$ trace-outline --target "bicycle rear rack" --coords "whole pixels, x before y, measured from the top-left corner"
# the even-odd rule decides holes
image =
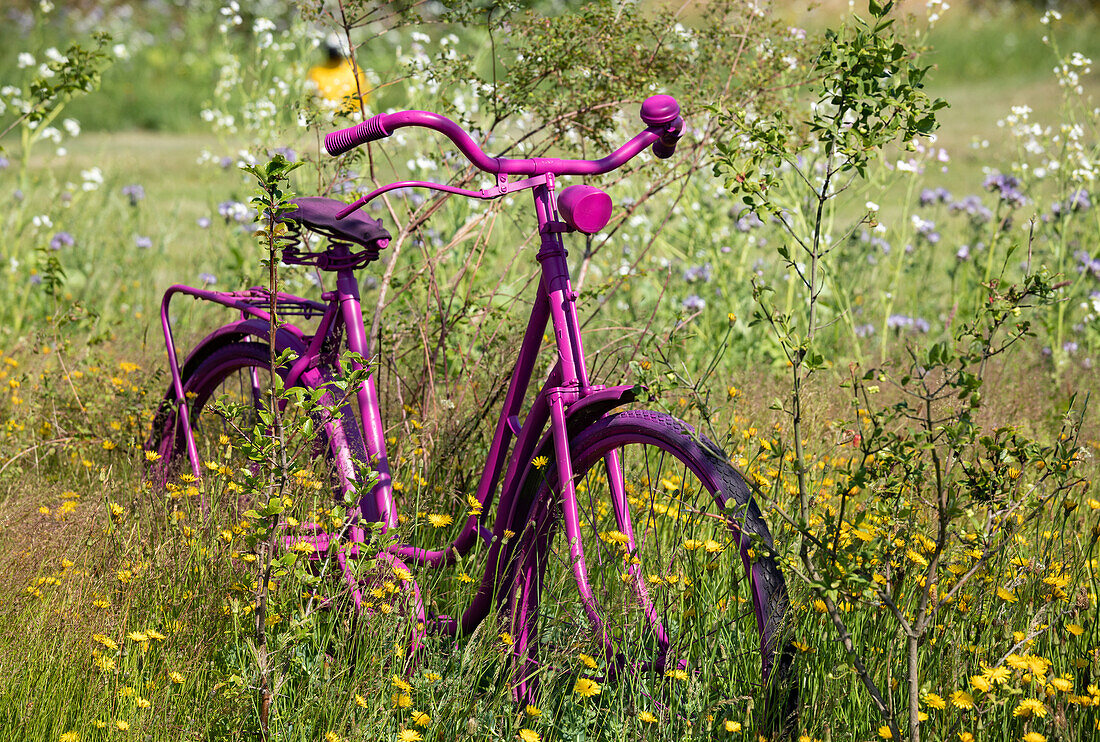
[[[243,291],[233,292],[215,291],[183,285],[173,285],[163,295],[161,310],[161,322],[169,364],[172,393],[180,410],[180,431],[185,437],[189,457],[195,477],[201,476],[200,463],[197,459],[183,387],[181,365],[176,349],[169,310],[172,298],[179,294],[238,310],[242,320],[262,325],[270,321],[270,292],[265,287],[252,287]],[[302,317],[308,319],[323,316],[328,304],[289,294],[278,292],[275,297],[277,310],[281,315]],[[279,329],[294,332],[304,338],[300,330],[291,324]]]

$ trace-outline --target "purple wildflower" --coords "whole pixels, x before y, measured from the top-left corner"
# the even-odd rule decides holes
[[[217,283],[217,278],[212,274],[207,272],[199,273],[199,278],[203,285],[212,285]]]
[[[935,223],[930,220],[924,219],[919,216],[914,214],[911,218],[913,226],[919,237],[931,245],[935,245],[940,241],[941,237],[939,233],[935,231]]]
[[[689,312],[698,312],[705,308],[706,304],[705,300],[694,293],[686,298],[681,303],[682,309]]]
[[[10,165],[10,160],[4,156],[0,156],[0,170],[7,169]]]
[[[139,184],[131,184],[125,186],[121,189],[121,193],[129,198],[130,205],[136,207],[139,202],[145,198],[145,192],[143,186]]]
[[[277,147],[272,150],[272,154],[281,154],[289,162],[297,162],[297,155],[294,149],[284,146],[282,147]]]
[[[148,249],[152,247],[153,243],[150,237],[140,235],[135,238],[135,245],[140,249]]]
[[[227,223],[234,221],[238,223],[244,223],[252,221],[255,217],[244,203],[233,200],[228,200],[218,204],[218,214],[224,218]]]
[[[875,334],[875,329],[874,325],[870,323],[854,325],[854,331],[857,337],[863,338],[871,336]]]
[[[209,228],[211,226],[211,222],[210,218],[204,216],[197,219],[197,224],[200,228],[205,229]]]
[[[922,207],[933,205],[939,203],[948,203],[951,199],[951,195],[949,191],[943,187],[939,187],[934,189],[924,188],[921,192],[919,198],[919,202]]]
[[[1079,263],[1078,268],[1078,273],[1090,272],[1094,278],[1100,279],[1100,258],[1094,258],[1087,251],[1081,250],[1075,253],[1075,257]]]
[[[54,235],[50,241],[49,246],[51,250],[58,251],[65,247],[70,247],[74,245],[75,241],[72,235],[65,230]]]
[[[764,224],[755,212],[751,212],[739,218],[735,223],[735,228],[741,232],[748,232],[755,228],[764,226]]]
[[[999,173],[993,173],[987,177],[983,183],[983,188],[997,194],[1002,201],[1014,208],[1024,205],[1029,200],[1020,190],[1020,181],[1013,176]]]
[[[1088,211],[1091,207],[1091,200],[1087,191],[1083,189],[1077,189],[1070,194],[1064,201],[1055,202],[1051,207],[1051,216],[1058,219],[1068,212]]]
[[[693,283],[698,282],[709,283],[712,279],[712,264],[708,262],[699,266],[692,266],[686,269],[683,274],[684,280],[688,283]]]
[[[970,249],[969,245],[963,245],[956,251],[956,257],[958,261],[963,262],[970,258]]]
[[[930,329],[930,324],[924,319],[919,317],[915,318],[899,314],[889,315],[886,324],[888,329],[894,329],[898,330],[905,329],[909,329],[915,332],[927,333]]]

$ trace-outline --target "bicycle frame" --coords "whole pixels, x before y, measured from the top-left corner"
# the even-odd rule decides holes
[[[442,550],[426,550],[398,544],[391,552],[405,561],[431,566],[452,565],[457,557],[469,552],[479,538],[489,547],[488,564],[478,595],[461,620],[461,631],[470,631],[488,612],[506,574],[506,560],[500,550],[509,540],[505,526],[516,519],[515,508],[530,506],[516,501],[536,451],[553,441],[559,482],[565,483],[562,493],[566,526],[578,581],[587,587],[569,450],[570,419],[589,421],[634,398],[635,386],[603,387],[589,383],[581,334],[562,234],[565,226],[558,217],[553,174],[532,178],[541,182],[532,188],[541,246],[535,257],[543,272],[476,493],[484,515],[469,517],[455,541]],[[347,348],[365,358],[370,355],[357,280],[353,268],[337,269],[335,289],[322,293],[322,303],[283,293],[276,296],[280,310],[309,317],[320,315],[318,326],[312,336],[291,323],[281,326],[275,342],[279,352],[289,347],[299,354],[285,375],[285,386],[301,383],[303,373],[316,366],[326,340],[346,332]],[[212,333],[198,347],[225,335],[268,337],[267,291],[259,288],[243,292],[220,292],[177,285],[168,288],[162,301],[161,316],[173,387],[178,403],[184,396],[169,314],[171,299],[179,293],[241,311],[241,319]],[[356,391],[365,450],[379,479],[371,491],[360,498],[359,507],[364,520],[381,522],[384,531],[396,527],[398,520],[374,376],[370,374]],[[547,326],[552,324],[557,361],[521,425],[519,418]],[[337,425],[325,421],[340,483],[345,493],[356,486],[356,463],[350,459]],[[180,403],[181,428],[193,474],[201,477],[201,463],[189,422],[187,405]],[[621,483],[615,508],[627,534],[633,538]],[[502,484],[492,532],[485,524],[485,515],[498,484]],[[444,631],[458,628],[444,620]]]

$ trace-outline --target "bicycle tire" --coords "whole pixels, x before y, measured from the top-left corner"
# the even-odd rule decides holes
[[[749,719],[762,734],[785,736],[796,726],[798,696],[793,648],[786,636],[789,604],[784,578],[772,554],[773,540],[746,484],[715,445],[672,416],[650,411],[632,410],[605,416],[575,435],[570,444],[585,565],[602,626],[597,637],[572,574],[572,560],[563,534],[555,539],[562,517],[555,462],[543,465],[532,513],[518,543],[508,607],[515,644],[517,693],[523,701],[536,703],[542,689],[585,677],[596,682],[636,683],[630,699],[648,699],[648,711],[675,725],[688,721],[705,726]],[[632,552],[621,545],[620,521],[608,499],[606,454],[616,450],[627,487],[634,542]],[[699,688],[696,719],[685,719],[681,691],[689,685]],[[700,486],[690,493],[686,480],[690,477]]]
[[[217,460],[216,454],[225,447],[223,435],[233,439],[232,430],[222,421],[220,428],[216,423],[222,419],[208,411],[208,403],[226,392],[231,399],[240,402],[251,396],[254,408],[259,409],[263,389],[267,388],[270,352],[267,342],[228,341],[210,349],[198,363],[182,370],[182,387],[188,406],[188,416],[200,458],[204,461]],[[172,470],[186,466],[187,455],[185,439],[180,430],[181,419],[170,389],[155,417],[148,449],[160,455],[158,476],[164,480]],[[352,460],[361,468],[368,459],[353,413],[346,409],[331,423],[340,427]],[[323,428],[318,442],[319,456],[331,460],[333,455]],[[319,386],[324,380],[314,371],[310,371],[316,378],[304,379],[303,386]],[[255,419],[247,418],[236,425],[242,429],[250,429]]]

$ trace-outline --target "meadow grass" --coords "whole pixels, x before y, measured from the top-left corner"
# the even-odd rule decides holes
[[[0,182],[0,198],[15,204],[8,215],[6,318],[25,308],[0,337],[0,735],[13,740],[254,739],[259,718],[253,597],[257,574],[232,470],[156,490],[146,476],[147,425],[167,386],[157,319],[160,292],[172,282],[201,283],[206,272],[227,289],[258,281],[259,251],[244,221],[218,214],[220,202],[248,200],[238,169],[195,163],[202,149],[231,157],[244,142],[200,133],[117,132],[135,125],[186,132],[198,127],[189,111],[203,86],[179,74],[151,47],[133,59],[143,73],[104,81],[105,106],[92,97],[70,109],[98,131],[72,140],[63,158],[37,151],[28,168],[33,187],[14,203],[14,166]],[[1092,388],[1094,339],[1087,329],[1073,336],[1080,349],[1062,353],[1040,318],[1041,337],[990,366],[978,419],[986,431],[1009,425],[1049,447],[1068,434],[1081,444],[1078,459],[1013,461],[1005,476],[1042,494],[1043,471],[1056,464],[1079,471],[1086,484],[1064,498],[1030,501],[1032,518],[1011,522],[1011,538],[937,618],[919,674],[927,739],[1094,739],[1100,703],[1095,545],[1100,528],[1100,502],[1092,485],[1099,435],[1093,414],[1068,433],[1063,424],[1069,401]],[[379,610],[356,620],[343,608],[303,617],[302,585],[279,578],[267,624],[279,669],[273,729],[279,739],[531,739],[614,739],[751,738],[755,728],[748,702],[712,719],[685,711],[706,692],[689,683],[674,706],[608,683],[591,699],[574,692],[580,659],[532,710],[513,703],[506,618],[495,615],[461,641],[433,636],[413,665],[401,651],[408,627],[399,590],[383,591]],[[619,282],[623,250],[594,261],[586,283],[593,298],[583,305],[599,379],[642,378],[661,396],[654,403],[708,430],[774,508],[791,510],[794,484],[781,442],[789,432],[785,416],[768,408],[787,392],[783,359],[759,326],[749,325],[753,307],[747,281],[758,271],[786,292],[768,245],[783,238],[775,229],[738,233],[727,202],[701,174],[637,272]],[[445,250],[472,210],[451,202],[399,266],[383,345],[393,354],[379,372],[407,532],[426,543],[443,543],[462,519],[436,527],[429,515],[458,514],[488,437],[483,406],[503,380],[496,361],[514,347],[533,261],[502,246],[524,242],[528,225],[509,219]],[[941,25],[932,37],[936,93],[951,100],[937,144],[952,152],[950,172],[862,188],[841,211],[860,212],[863,200],[880,200],[897,258],[907,241],[922,245],[908,223],[921,187],[945,186],[957,195],[981,191],[985,167],[1008,170],[1017,150],[994,124],[1012,105],[1027,104],[1052,121],[1059,98],[1034,18],[974,16]],[[855,339],[836,329],[830,366],[810,386],[806,428],[820,517],[834,517],[854,466],[853,432],[861,418],[842,385],[855,358],[896,368],[922,337],[876,320],[878,335]],[[881,724],[815,593],[790,576],[801,700],[800,734],[818,740],[878,738]],[[874,318],[890,305],[945,327],[982,267],[959,266],[953,252],[981,231],[939,205],[942,240],[899,268],[903,281],[865,260],[865,249],[845,255],[837,274]],[[904,709],[903,637],[880,602],[850,594],[839,603],[855,642],[891,704]],[[929,559],[927,510],[907,533],[896,530],[874,488],[857,492],[844,545],[868,536],[892,569],[913,572]],[[471,598],[483,551],[454,569],[414,574],[434,611],[456,614]],[[430,291],[459,292],[465,299],[434,386],[425,383],[421,328],[439,326]],[[941,593],[974,564],[988,507],[976,501],[945,556]],[[298,480],[292,511],[302,520],[334,518],[320,470]],[[72,233],[76,244],[58,252],[65,275],[57,296],[45,297],[31,278],[42,273],[49,240],[60,229]],[[189,303],[176,309],[184,346],[222,315]],[[782,563],[794,566],[796,534],[773,510],[768,516]],[[1081,216],[1070,241],[1093,253],[1095,209]],[[894,575],[897,605],[912,611],[920,587]],[[1090,50],[1092,25],[1073,26],[1065,48]],[[646,214],[633,232],[652,235],[662,215]],[[99,166],[104,183],[85,191],[83,171]],[[684,273],[709,263],[716,278],[687,280]],[[133,205],[121,188],[141,183],[145,198]],[[615,342],[623,328],[648,327],[631,342]],[[179,85],[178,108],[153,104]],[[304,274],[288,274],[293,290],[312,291]],[[680,306],[693,293],[707,300],[699,312]],[[901,397],[885,384],[879,400],[884,409]],[[1064,256],[1057,270],[1076,281],[1075,262]],[[313,193],[313,173],[295,183],[302,193]],[[53,228],[32,224],[39,214],[52,215]],[[975,137],[991,141],[988,149],[966,149]]]

